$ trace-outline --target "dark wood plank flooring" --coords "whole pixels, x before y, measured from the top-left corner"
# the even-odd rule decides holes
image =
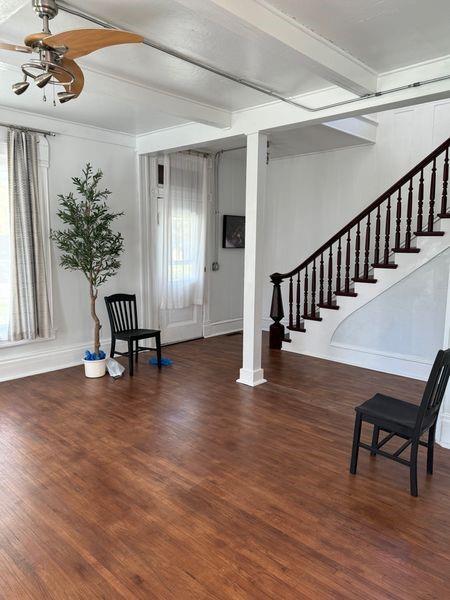
[[[159,373],[142,354],[135,378],[86,380],[79,367],[0,384],[0,599],[206,599],[383,599],[450,598],[450,452],[437,447],[434,477],[425,476],[424,453],[420,459],[419,499],[409,496],[408,468],[361,452],[358,476],[349,476],[348,469],[355,406],[378,390],[404,398],[419,398],[423,383],[287,353],[265,351],[264,361],[269,384],[252,389],[235,383],[240,363],[240,335],[196,341],[167,348],[164,352],[175,364]]]

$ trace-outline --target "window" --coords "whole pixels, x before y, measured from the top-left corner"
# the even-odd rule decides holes
[[[5,341],[8,337],[10,306],[10,222],[9,205],[8,182],[7,153],[7,149],[6,144],[0,142],[0,341]]]

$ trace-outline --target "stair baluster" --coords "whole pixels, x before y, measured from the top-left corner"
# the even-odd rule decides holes
[[[341,288],[341,271],[342,255],[341,238],[339,238],[338,243],[337,257],[337,261],[336,284],[336,290],[340,290]]]
[[[355,261],[354,280],[359,279],[360,257],[360,248],[361,244],[360,237],[360,223],[358,220],[357,227],[356,235],[355,250]]]
[[[304,317],[308,317],[308,267],[307,265],[305,269],[304,282]]]
[[[442,217],[447,217],[447,197],[448,191],[449,169],[449,152],[448,147],[446,150],[443,168],[443,184],[441,206],[441,210],[439,216]]]
[[[289,282],[289,328],[292,329],[293,327],[293,281],[292,277],[290,277]]]
[[[320,256],[320,260],[319,279],[319,303],[322,304],[324,303],[324,263],[323,252]]]
[[[410,249],[411,247],[411,227],[412,219],[413,197],[413,178],[411,178],[409,184],[408,192],[407,213],[406,227],[405,240],[405,248]]]
[[[316,260],[314,260],[313,263],[312,273],[311,288],[311,315],[315,315],[317,311],[316,310]]]
[[[370,245],[371,223],[370,212],[367,218],[366,226],[365,249],[364,268],[363,272],[365,281],[369,278],[369,265]]]
[[[436,180],[436,159],[434,159],[433,162],[430,185],[430,199],[429,204],[428,227],[428,232],[433,232],[434,224],[434,212],[435,202]]]
[[[390,239],[391,217],[391,198],[389,195],[387,205],[385,221],[385,237],[384,260],[384,264],[389,264],[390,246]]]
[[[398,249],[400,248],[401,240],[401,225],[402,209],[402,205],[401,186],[398,191],[397,203],[396,216],[396,223],[395,244],[395,248]]]
[[[300,271],[297,275],[296,297],[296,329],[300,330],[300,316],[301,296],[300,275]]]
[[[332,245],[330,245],[329,249],[328,272],[328,283],[327,300],[327,304],[330,305],[332,304],[332,296],[333,292],[332,288],[333,284],[333,260]]]
[[[346,246],[346,253],[345,276],[345,292],[346,294],[350,293],[350,275],[351,261],[350,257],[351,243],[351,230],[349,229],[347,233]],[[341,290],[336,290],[339,291]]]
[[[418,202],[417,225],[417,232],[421,232],[423,228],[423,215],[424,193],[424,172],[421,168],[420,176],[418,194]]]
[[[374,264],[377,265],[380,263],[380,248],[381,226],[381,221],[380,206],[378,206],[376,216],[375,240],[374,260]]]

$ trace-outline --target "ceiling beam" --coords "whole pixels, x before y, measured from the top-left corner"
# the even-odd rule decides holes
[[[321,77],[357,95],[362,95],[376,91],[377,81],[377,74],[369,67],[328,41],[262,0],[177,0],[189,8],[197,11],[211,20],[224,26],[248,35],[249,29],[269,38],[294,51],[298,54],[299,62]]]
[[[197,144],[204,144],[211,141],[245,134],[256,131],[262,131],[269,133],[274,130],[291,127],[295,125],[310,125],[370,114],[401,107],[450,98],[450,79],[412,87],[380,96],[375,96],[347,104],[326,108],[313,112],[300,108],[290,107],[281,102],[261,106],[234,114],[232,127],[223,132],[199,125],[187,125],[140,136],[137,142],[137,151],[141,154],[178,148],[193,147]],[[408,83],[440,76],[450,71],[450,57],[430,64],[416,66],[394,73],[388,73],[380,76],[380,89],[391,89],[400,82],[408,81]],[[297,102],[319,107],[349,99],[349,93],[339,88],[330,88],[297,97]]]
[[[29,0],[1,0],[0,5],[0,24],[6,21],[25,5],[30,4]]]

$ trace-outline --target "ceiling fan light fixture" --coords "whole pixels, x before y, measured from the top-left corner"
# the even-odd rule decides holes
[[[39,88],[43,88],[44,87],[49,83],[53,76],[54,75],[50,72],[45,72],[40,75],[36,76],[34,81]]]
[[[28,88],[30,84],[27,80],[26,80],[19,82],[12,85],[12,89],[16,95],[20,95],[24,93]]]
[[[75,93],[69,92],[58,92],[57,97],[58,95],[59,102],[62,104],[67,102],[73,99],[77,96]]]

